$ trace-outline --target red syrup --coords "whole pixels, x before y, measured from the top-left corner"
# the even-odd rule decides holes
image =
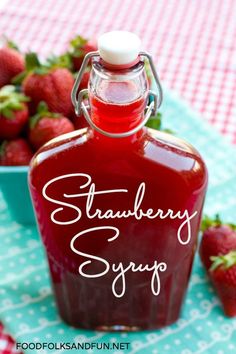
[[[47,254],[53,287],[60,315],[67,323],[76,327],[104,330],[139,330],[160,328],[176,321],[179,317],[188,284],[197,243],[197,237],[207,182],[207,172],[203,160],[195,149],[187,143],[171,135],[145,128],[126,138],[117,138],[107,137],[88,127],[54,140],[39,150],[32,161],[29,176],[29,183],[39,228]],[[131,84],[112,83],[103,87],[98,97],[90,92],[91,118],[101,128],[115,133],[126,131],[138,124],[143,117],[146,95],[134,100],[135,95]],[[87,275],[101,275],[90,279]]]

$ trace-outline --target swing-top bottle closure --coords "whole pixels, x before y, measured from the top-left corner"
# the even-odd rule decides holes
[[[106,136],[119,138],[120,137],[126,137],[135,133],[141,129],[147,122],[151,115],[155,115],[162,102],[162,89],[160,83],[151,55],[144,51],[140,51],[141,42],[138,36],[133,33],[125,31],[111,31],[113,32],[108,32],[99,37],[98,42],[98,51],[91,52],[86,55],[84,59],[77,77],[74,84],[71,95],[72,102],[74,106],[76,115],[79,116],[82,112],[86,120],[93,129]],[[158,93],[148,89],[148,97],[152,99],[146,108],[144,117],[140,123],[134,128],[125,132],[119,133],[114,133],[104,130],[97,126],[91,118],[88,109],[90,109],[89,104],[85,104],[84,97],[88,95],[88,89],[83,89],[78,93],[79,86],[86,68],[91,59],[95,59],[100,60],[101,64],[106,68],[113,71],[117,71],[132,68],[144,58],[148,59],[149,64],[157,87]]]
[[[141,44],[139,37],[132,33],[124,31],[112,31],[114,32],[109,32],[99,37],[98,42],[98,49],[101,60],[105,67],[109,68],[113,70],[127,69],[133,66],[138,63],[140,59],[139,55]]]

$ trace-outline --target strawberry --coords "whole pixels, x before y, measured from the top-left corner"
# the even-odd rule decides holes
[[[73,75],[67,68],[49,64],[41,65],[35,53],[30,53],[26,55],[27,74],[23,82],[23,90],[26,95],[30,97],[32,102],[31,109],[34,113],[40,101],[46,102],[51,112],[57,112],[69,117],[72,114],[73,110],[71,99],[71,91],[73,87],[74,81]]]
[[[227,316],[232,317],[236,316],[236,250],[230,252],[225,255],[211,257],[212,264],[209,272],[211,280],[215,288],[222,303],[224,311]]]
[[[16,139],[8,141],[4,140],[0,146],[0,165],[3,166],[27,166],[32,158],[33,154],[30,147],[25,139],[21,138]]]
[[[97,44],[95,39],[89,40],[86,39],[79,35],[78,35],[70,41],[70,47],[69,51],[72,58],[73,66],[74,66],[74,70],[77,71],[79,70],[82,64],[84,58],[86,54],[93,51],[97,51]]]
[[[23,56],[17,50],[15,46],[12,42],[8,41],[5,47],[1,48],[0,49],[0,88],[6,85],[11,83],[12,78],[25,70],[25,65]]]
[[[29,134],[29,141],[35,149],[39,148],[44,144],[50,140],[58,136],[63,134],[68,133],[74,130],[74,126],[69,119],[59,114],[48,111],[47,105],[43,102],[41,102],[38,107],[36,115],[31,118]]]
[[[215,256],[227,254],[230,250],[236,250],[236,226],[232,224],[223,224],[218,215],[214,218],[216,219],[211,219],[207,217],[203,220],[202,225],[202,229],[203,233],[199,251],[202,262],[208,271],[212,263],[210,257]]]
[[[16,91],[15,86],[8,85],[0,89],[0,139],[12,139],[18,136],[21,132],[29,118],[28,108],[25,103],[29,100],[26,96]]]
[[[89,71],[85,71],[81,81],[80,83],[79,90],[86,89],[88,88],[88,84],[90,76],[90,72]]]

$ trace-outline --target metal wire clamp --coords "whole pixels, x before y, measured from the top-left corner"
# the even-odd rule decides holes
[[[104,130],[97,126],[92,120],[88,111],[91,107],[89,105],[85,105],[84,100],[84,96],[88,94],[88,89],[83,89],[78,93],[79,86],[86,68],[91,58],[99,57],[99,51],[87,53],[84,59],[74,84],[71,95],[72,102],[75,109],[76,116],[79,116],[82,112],[86,120],[92,128],[96,130],[100,133],[106,136],[118,138],[122,137],[126,137],[135,133],[143,127],[147,122],[151,115],[155,115],[162,102],[163,96],[161,85],[153,62],[151,55],[146,52],[142,51],[139,55],[148,59],[151,70],[155,81],[157,86],[158,94],[150,89],[148,92],[148,97],[152,99],[150,104],[146,107],[145,112],[144,119],[134,128],[126,132],[118,133],[112,133]]]

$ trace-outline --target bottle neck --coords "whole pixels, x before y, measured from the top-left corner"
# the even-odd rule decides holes
[[[114,74],[106,71],[106,77],[104,74],[104,69],[100,66],[92,71],[89,87],[89,101],[91,109],[91,118],[96,125],[101,129],[109,133],[122,134],[134,129],[136,127],[143,121],[145,108],[147,103],[147,82],[145,72],[142,64],[135,68],[136,69],[127,70]],[[100,137],[101,133],[96,132],[95,134]],[[103,75],[100,76],[101,70]]]
[[[121,147],[125,148],[125,146],[136,143],[138,141],[143,137],[146,131],[145,127],[138,130],[138,131],[127,136],[121,137],[112,137],[105,135],[102,133],[94,129],[93,130],[93,136],[97,141],[104,142],[104,144],[108,145],[112,145],[115,149],[115,145],[117,148],[121,148]]]
[[[144,112],[146,105],[146,97],[144,96],[139,98],[139,99],[124,103],[125,104],[119,103],[121,104],[110,102],[108,98],[105,100],[92,94],[89,96],[90,101],[91,113],[91,118],[96,125],[103,130],[112,133],[125,133],[133,129],[139,125],[144,118]],[[123,90],[122,95],[125,95],[125,90]],[[117,90],[119,86],[115,85]]]

